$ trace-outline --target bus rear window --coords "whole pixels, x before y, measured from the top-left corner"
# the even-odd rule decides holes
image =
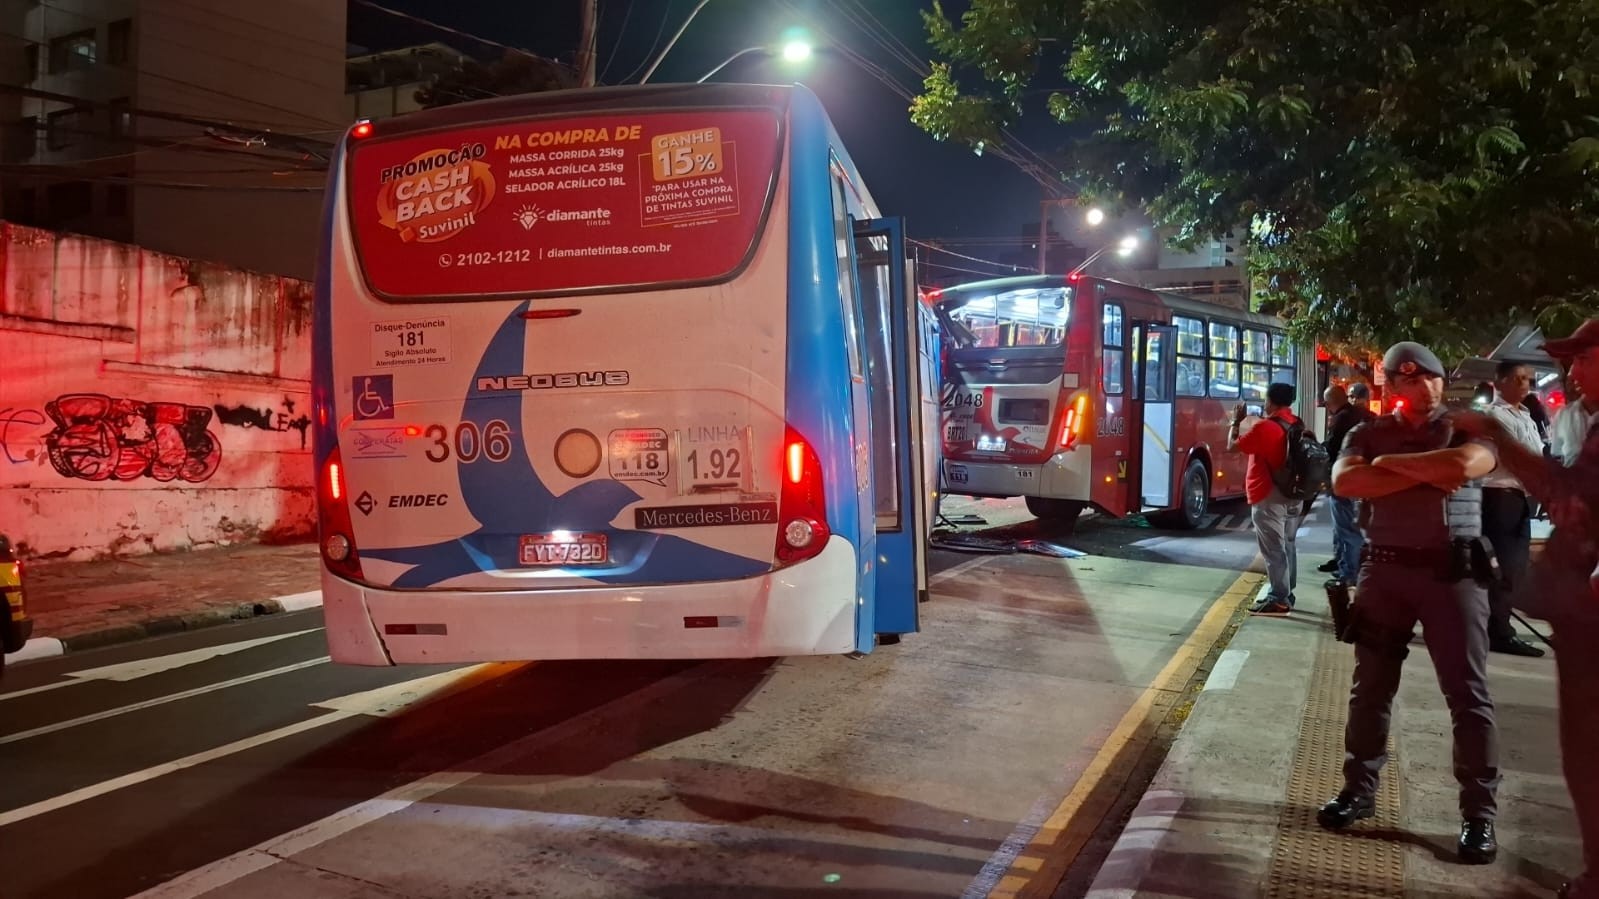
[[[1063,288],[1026,288],[994,294],[965,296],[945,301],[942,308],[948,317],[953,339],[957,347],[990,349],[1016,347],[1057,345],[1064,341],[1069,314],[1071,289]]]
[[[382,122],[373,137],[354,140],[347,172],[351,223],[360,264],[371,290],[387,299],[480,298],[665,286],[721,281],[737,272],[751,254],[770,200],[780,153],[779,115],[770,109],[708,109],[539,118],[384,138]]]

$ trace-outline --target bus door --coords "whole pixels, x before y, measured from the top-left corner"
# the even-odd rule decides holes
[[[865,318],[865,337],[871,410],[870,453],[872,474],[871,500],[875,512],[877,539],[875,590],[858,624],[858,647],[864,651],[872,647],[876,634],[886,643],[898,642],[898,635],[918,630],[918,601],[926,587],[926,539],[929,513],[926,480],[932,476],[920,451],[924,438],[922,419],[924,407],[938,386],[921,376],[921,312],[908,280],[901,219],[856,221],[853,248],[855,271]]]
[[[1135,395],[1142,410],[1142,435],[1139,465],[1143,507],[1168,508],[1173,502],[1173,451],[1175,431],[1175,327],[1161,323],[1143,322],[1134,328],[1136,352],[1134,371]]]

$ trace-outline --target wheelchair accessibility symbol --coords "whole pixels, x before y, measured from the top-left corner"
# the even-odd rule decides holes
[[[354,418],[358,420],[381,419],[394,419],[393,396],[393,375],[354,376],[352,390],[353,396]]]

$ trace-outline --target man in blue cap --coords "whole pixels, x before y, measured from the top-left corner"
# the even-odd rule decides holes
[[[1456,854],[1464,862],[1484,865],[1496,858],[1496,792],[1500,780],[1496,720],[1486,681],[1488,600],[1484,567],[1472,565],[1472,547],[1481,545],[1481,479],[1498,466],[1490,444],[1456,434],[1443,405],[1445,367],[1428,348],[1407,340],[1390,347],[1383,359],[1389,390],[1399,397],[1394,413],[1358,426],[1349,434],[1333,470],[1334,492],[1367,503],[1368,523],[1352,618],[1342,637],[1355,644],[1356,664],[1345,738],[1344,789],[1321,809],[1317,819],[1327,829],[1340,829],[1374,814],[1379,774],[1385,760],[1392,703],[1416,623],[1420,621],[1453,722],[1454,766],[1462,818]]]

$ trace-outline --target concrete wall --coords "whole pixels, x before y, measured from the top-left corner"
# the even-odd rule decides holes
[[[196,547],[214,543],[309,536],[314,530],[313,476],[309,442],[309,338],[311,294],[307,283],[184,260],[123,244],[0,223],[0,528],[29,555],[83,558]]]

